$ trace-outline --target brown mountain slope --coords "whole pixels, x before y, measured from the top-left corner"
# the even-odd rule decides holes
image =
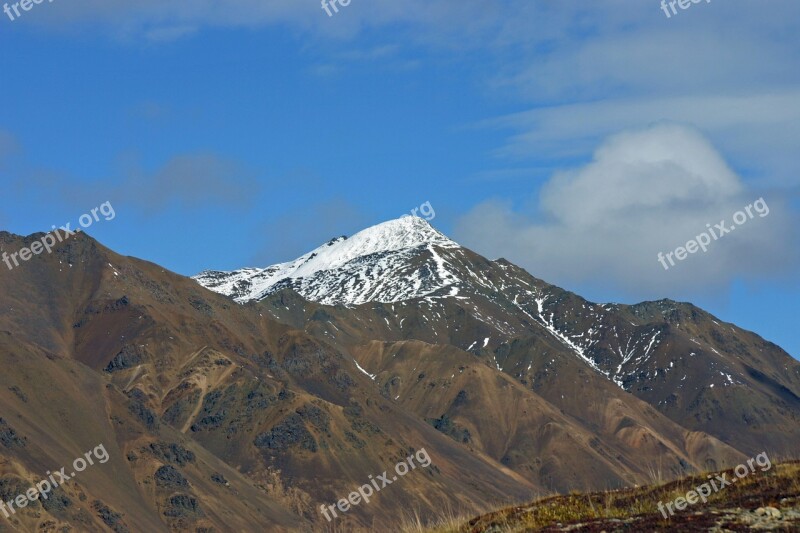
[[[423,448],[433,460],[429,468],[415,470],[373,498],[338,517],[334,527],[392,528],[410,508],[426,517],[446,507],[462,510],[516,500],[549,490],[602,489],[734,464],[744,457],[736,445],[756,446],[758,431],[768,427],[776,449],[786,450],[798,429],[792,396],[797,391],[792,368],[773,347],[754,352],[758,337],[744,338],[734,331],[726,346],[711,333],[686,330],[686,323],[645,307],[598,306],[534,279],[505,262],[490,262],[464,249],[449,252],[475,283],[450,293],[391,304],[324,306],[306,301],[287,289],[260,302],[241,305],[153,264],[115,254],[82,234],[54,250],[0,276],[0,331],[8,336],[0,361],[8,370],[0,379],[0,448],[4,469],[0,495],[11,497],[37,480],[37,474],[107,441],[110,458],[67,485],[60,506],[24,509],[12,518],[19,529],[54,528],[64,524],[134,530],[312,529],[329,526],[319,511]],[[646,372],[647,365],[674,365],[688,338],[733,368],[732,350],[757,373],[737,369],[732,378],[759,382],[705,389],[730,396],[709,419],[699,416],[707,406],[696,399],[716,371],[693,363],[693,388],[662,383]],[[0,250],[15,250],[34,239],[0,233]],[[668,391],[679,396],[672,412],[653,400]],[[735,405],[762,425],[753,429],[738,419]],[[775,375],[781,364],[790,370],[788,377]],[[697,315],[704,329],[712,319]],[[106,490],[107,483],[119,481],[115,490]]]
[[[370,372],[374,372],[388,394],[447,434],[488,454],[502,463],[554,490],[566,491],[578,488],[622,486],[645,482],[657,470],[674,475],[689,470],[698,470],[719,464],[732,464],[744,456],[718,440],[701,432],[690,432],[671,422],[643,402],[623,395],[614,387],[586,372],[583,381],[561,390],[570,398],[571,411],[559,409],[511,377],[478,361],[470,354],[454,348],[409,341],[388,344],[373,342],[356,351],[359,361]]]
[[[545,283],[504,260],[490,261],[468,250],[461,248],[437,250],[459,282],[426,297],[391,304],[369,303],[351,307],[304,306],[301,300],[287,291],[272,294],[262,302],[270,315],[346,347],[377,340],[389,342],[416,339],[439,345],[452,345],[473,354],[494,368],[498,367],[556,406],[584,421],[597,420],[597,414],[580,412],[594,401],[579,403],[563,392],[583,383],[591,390],[616,386],[620,394],[604,391],[603,397],[637,396],[685,429],[707,433],[746,453],[757,453],[767,447],[776,453],[793,454],[800,436],[800,364],[778,347],[754,334],[718,320],[694,306],[665,300],[630,306],[593,304],[574,294]]]
[[[46,256],[39,256],[21,268],[0,274],[0,328],[9,339],[0,355],[5,371],[1,379],[0,412],[27,447],[0,448],[7,474],[26,487],[44,472],[101,443],[107,443],[111,459],[75,481],[84,494],[66,492],[71,503],[62,510],[23,509],[13,518],[22,530],[62,523],[90,525],[104,519],[131,530],[180,530],[209,527],[247,530],[260,525],[276,530],[302,528],[324,523],[318,506],[335,502],[423,446],[432,459],[431,467],[404,476],[400,485],[349,512],[338,522],[367,524],[413,506],[426,514],[446,503],[455,507],[471,507],[530,494],[539,487],[483,454],[466,449],[379,395],[351,358],[313,337],[267,318],[256,305],[240,306],[154,264],[117,255],[81,234]],[[19,249],[27,240],[2,233],[2,249]]]
[[[66,484],[57,504],[31,507],[14,515],[12,523],[24,530],[35,530],[45,524],[56,527],[66,523],[84,530],[101,530],[101,509],[106,508],[122,516],[105,524],[135,531],[167,531],[167,522],[176,525],[191,522],[198,527],[227,523],[243,529],[264,515],[279,529],[293,529],[302,523],[297,517],[255,487],[251,481],[168,426],[149,424],[142,408],[112,386],[99,374],[73,360],[34,348],[20,349],[20,344],[9,334],[2,344],[3,359],[13,367],[2,376],[2,413],[7,422],[27,445],[20,447],[0,447],[4,460],[2,478],[13,486],[27,488],[47,477],[45,473],[66,466],[69,474],[73,460],[102,443],[111,459],[105,464],[95,464]],[[196,517],[184,516],[184,509],[171,509],[168,503],[174,492],[159,489],[154,476],[159,467],[170,464],[160,449],[175,449],[192,458],[178,467],[189,484],[176,493],[199,497],[201,512]],[[212,475],[224,475],[231,485],[225,486],[212,482]],[[4,496],[7,501],[24,491],[9,489]],[[165,519],[164,512],[177,512],[174,520]]]
[[[338,342],[342,350],[351,351],[365,370],[374,375],[384,395],[402,404],[456,440],[485,453],[530,478],[556,491],[580,487],[600,488],[645,482],[656,472],[672,476],[717,465],[733,464],[742,454],[706,434],[682,428],[585,365],[550,336],[535,340],[553,353],[546,363],[542,380],[550,383],[546,390],[559,401],[544,398],[523,381],[516,381],[507,372],[499,371],[495,354],[491,360],[448,345],[410,341],[362,342],[359,336],[391,337],[395,332],[390,325],[426,322],[424,304],[415,312],[411,306],[387,305],[377,308],[362,306],[354,310],[324,307],[295,300],[291,293],[281,293],[263,302],[268,309],[297,310],[307,305],[307,317],[291,317],[317,336]],[[444,302],[443,320],[452,323],[459,312],[457,302]],[[465,336],[470,337],[470,315],[463,313],[459,324]],[[514,350],[524,353],[533,351],[530,344],[514,343]],[[387,316],[390,309],[404,311]]]

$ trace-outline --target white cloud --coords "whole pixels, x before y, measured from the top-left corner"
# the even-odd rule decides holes
[[[629,131],[610,137],[596,150],[593,160],[582,168],[556,173],[541,190],[538,210],[522,211],[496,200],[479,205],[458,222],[455,234],[460,243],[491,257],[505,257],[547,281],[571,287],[601,282],[636,298],[655,298],[685,294],[690,291],[722,289],[738,277],[760,279],[789,272],[797,266],[796,239],[791,216],[777,194],[769,195],[770,191],[750,191],[706,138],[694,129],[672,124],[661,124],[644,129]],[[771,210],[764,219],[757,214],[734,232],[713,242],[706,253],[698,252],[666,271],[657,260],[657,253],[672,251],[723,219],[729,223],[733,214],[762,197]]]

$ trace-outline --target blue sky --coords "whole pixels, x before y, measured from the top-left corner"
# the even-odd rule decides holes
[[[259,266],[291,259],[326,240],[401,215],[429,200],[435,209],[434,226],[481,254],[513,260],[536,276],[596,300],[629,302],[666,297],[695,303],[800,355],[800,341],[794,329],[800,285],[797,230],[800,184],[800,41],[793,26],[800,12],[797,2],[778,0],[699,3],[667,19],[657,1],[611,0],[602,3],[508,0],[500,2],[413,0],[399,2],[355,0],[332,18],[313,0],[244,0],[226,6],[209,0],[144,0],[134,3],[111,0],[57,0],[36,5],[14,21],[0,16],[0,180],[7,197],[0,209],[0,227],[22,235],[71,221],[109,199],[117,218],[93,226],[89,233],[117,252],[147,259],[189,276],[201,270]],[[771,211],[665,272],[656,259],[761,197]]]

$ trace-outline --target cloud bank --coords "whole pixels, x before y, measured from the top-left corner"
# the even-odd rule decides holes
[[[660,124],[611,136],[595,152],[592,161],[582,167],[556,173],[540,190],[538,205],[532,209],[517,209],[503,201],[492,200],[479,205],[458,221],[455,234],[460,243],[492,257],[503,256],[527,269],[536,276],[564,286],[590,285],[601,280],[611,288],[636,297],[652,298],[724,289],[736,278],[767,278],[789,274],[798,268],[796,220],[777,190],[750,190],[709,141],[695,129],[675,124]],[[768,216],[758,216],[709,246],[707,253],[698,252],[666,271],[657,259],[658,252],[670,252],[724,219],[729,223],[733,214],[762,197],[770,209]]]

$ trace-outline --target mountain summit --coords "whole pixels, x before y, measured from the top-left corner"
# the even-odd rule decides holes
[[[230,272],[205,271],[194,278],[202,285],[216,292],[230,296],[240,303],[252,300],[260,300],[284,288],[292,288],[306,299],[329,305],[355,305],[373,301],[389,303],[430,295],[453,284],[455,280],[454,274],[448,269],[443,255],[449,250],[457,250],[461,247],[433,228],[421,217],[405,216],[366,229],[349,238],[339,237],[292,261],[263,268],[246,268]]]

